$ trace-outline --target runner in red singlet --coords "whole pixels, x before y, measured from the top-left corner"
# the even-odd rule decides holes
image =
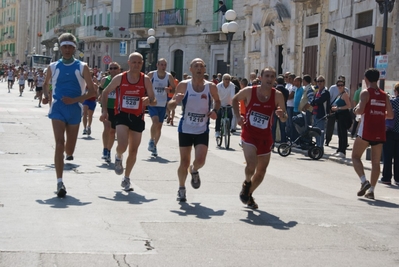
[[[365,71],[365,81],[368,87],[360,92],[360,101],[353,111],[357,115],[362,115],[361,122],[359,127],[358,134],[353,146],[352,157],[353,166],[361,181],[361,187],[357,194],[359,196],[364,196],[370,199],[374,199],[374,190],[380,174],[380,164],[383,142],[384,144],[386,136],[385,129],[385,119],[389,119],[393,118],[393,112],[389,97],[383,90],[379,89],[377,83],[379,79],[379,70],[372,68]],[[369,145],[371,146],[371,159],[372,165],[370,179],[370,183],[366,178],[363,165],[361,160],[361,156]]]
[[[234,97],[232,102],[234,113],[237,119],[237,123],[242,127],[242,145],[245,159],[247,164],[245,170],[245,178],[240,195],[241,201],[249,207],[255,209],[259,208],[255,202],[252,194],[261,183],[265,175],[270,159],[271,148],[273,144],[272,131],[271,133],[273,113],[276,113],[277,117],[284,122],[287,118],[284,99],[282,93],[273,88],[276,78],[276,72],[272,67],[267,67],[261,71],[261,85],[250,86],[240,90]],[[245,102],[246,112],[244,117],[240,115],[239,106],[240,100]]]
[[[115,172],[119,175],[123,174],[122,156],[129,145],[129,153],[126,162],[125,176],[122,181],[121,186],[126,190],[133,191],[130,187],[130,174],[136,161],[137,153],[141,140],[142,132],[145,128],[144,115],[144,106],[156,104],[152,84],[148,76],[141,72],[143,61],[143,56],[139,53],[135,53],[130,54],[128,62],[129,70],[115,76],[102,94],[102,106],[107,106],[108,96],[112,91],[116,90],[115,109],[115,119],[117,138],[117,144],[115,159]],[[108,116],[107,109],[103,109],[100,119],[102,121],[106,120]]]

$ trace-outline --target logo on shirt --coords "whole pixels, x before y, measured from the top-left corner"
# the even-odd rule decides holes
[[[205,99],[206,100],[207,99],[207,95],[206,94],[202,94],[201,97],[201,99]]]
[[[126,94],[139,94],[140,92],[140,90],[136,90],[132,91],[126,91]]]
[[[371,99],[370,104],[370,105],[375,106],[384,106],[385,108],[385,100],[383,100]]]
[[[373,115],[381,115],[385,116],[385,113],[381,111],[371,110],[370,109],[370,114]]]

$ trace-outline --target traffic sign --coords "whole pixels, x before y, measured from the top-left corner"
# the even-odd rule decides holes
[[[127,42],[125,41],[121,41],[120,44],[120,56],[124,56],[127,55]]]
[[[113,61],[112,60],[110,56],[109,55],[105,55],[102,60],[104,64],[108,65],[109,64]]]
[[[388,56],[386,55],[377,55],[379,56],[375,56],[375,68],[379,70],[380,72],[380,79],[386,79],[386,73],[388,66]]]

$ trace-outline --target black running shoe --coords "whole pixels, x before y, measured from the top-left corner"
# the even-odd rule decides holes
[[[361,196],[365,195],[366,192],[371,186],[370,182],[366,180],[365,182],[361,184],[361,187],[359,191],[357,192],[357,196]]]
[[[67,192],[65,187],[63,183],[64,182],[58,182],[57,187],[57,196],[61,198],[65,197],[65,196]]]
[[[179,189],[177,193],[177,201],[181,202],[185,202],[187,201],[186,194],[186,189],[182,188],[183,189]]]
[[[257,204],[252,196],[252,193],[249,197],[249,200],[247,204],[247,207],[253,209],[258,209],[258,204]]]
[[[70,161],[74,160],[74,158],[71,154],[70,156],[66,156],[66,160]]]
[[[242,189],[240,193],[240,200],[241,200],[243,204],[247,204],[250,198],[249,193],[249,192],[251,186],[251,182],[247,182],[245,180],[242,186]]]

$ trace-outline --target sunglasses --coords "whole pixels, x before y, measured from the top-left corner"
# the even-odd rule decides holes
[[[337,84],[338,87],[344,87],[344,84]]]
[[[326,80],[317,80],[317,82],[321,83],[325,81]]]
[[[120,68],[117,67],[110,67],[109,70],[116,70]]]

